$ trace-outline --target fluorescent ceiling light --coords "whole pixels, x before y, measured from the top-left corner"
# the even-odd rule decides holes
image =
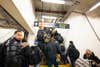
[[[40,1],[46,2],[59,4],[65,4],[65,1],[63,0],[42,0]]]
[[[42,16],[42,18],[51,19],[56,19],[56,17],[52,16]]]
[[[89,11],[91,11],[95,9],[100,6],[100,2],[98,3],[92,7]]]

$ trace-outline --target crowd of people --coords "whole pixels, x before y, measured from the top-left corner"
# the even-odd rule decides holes
[[[58,63],[66,64],[70,62],[69,61],[67,57],[69,57],[71,62],[72,63],[70,63],[72,67],[75,67],[75,62],[79,57],[80,53],[79,52],[76,48],[72,40],[71,42],[70,40],[69,45],[68,49],[67,50],[64,43],[64,39],[60,33],[58,33],[56,29],[52,28],[44,27],[46,28],[39,28],[39,30],[38,30],[35,42],[36,45],[40,48],[44,55],[46,60],[46,62],[48,66],[48,67],[52,67],[52,65],[53,63],[55,67],[58,67]]]
[[[45,64],[49,65],[48,66],[48,67],[52,67],[52,63],[54,66],[54,67],[58,67],[59,62],[60,63],[65,64],[69,63],[72,66],[70,67],[75,67],[75,61],[79,58],[80,54],[80,53],[76,47],[75,46],[73,42],[74,41],[69,41],[69,45],[68,49],[66,49],[64,43],[64,39],[60,33],[58,33],[56,29],[50,28],[39,28],[35,41],[35,46],[31,46],[31,48],[27,42],[28,41],[24,39],[24,32],[22,31],[18,31],[20,30],[15,31],[14,35],[6,41],[0,45],[0,67],[29,67],[30,64],[31,66],[32,67],[39,67],[41,61],[46,62]],[[84,54],[84,59],[89,59],[93,60],[97,63],[100,63],[100,60],[95,56],[93,52],[91,52],[88,50],[87,49],[85,56]],[[70,59],[70,61],[68,60]],[[69,56],[69,59],[68,58]],[[94,60],[95,59],[97,60]]]

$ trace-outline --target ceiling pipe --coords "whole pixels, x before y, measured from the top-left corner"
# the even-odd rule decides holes
[[[49,13],[60,14],[65,15],[66,13],[66,11],[53,11],[40,9],[35,9],[36,12],[42,12]]]
[[[70,8],[64,16],[61,21],[62,22],[64,22],[69,16],[75,8],[80,2],[81,1],[75,0],[73,1],[73,5],[70,6]]]

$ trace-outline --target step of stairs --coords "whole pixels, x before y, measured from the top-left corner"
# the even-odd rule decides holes
[[[68,64],[62,64],[64,65],[59,65],[59,67],[70,67],[70,65]],[[46,65],[41,65],[38,67],[49,67]],[[28,66],[31,67],[31,66],[32,65]],[[54,67],[53,64],[52,67]]]

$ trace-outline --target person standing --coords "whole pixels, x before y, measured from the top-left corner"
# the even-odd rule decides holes
[[[16,30],[18,31],[15,31],[14,35],[6,41],[4,43],[4,48],[3,46],[4,50],[4,57],[2,58],[5,58],[4,65],[5,63],[5,67],[21,67],[22,60],[20,59],[22,59],[22,55],[20,54],[21,48],[20,44],[24,38],[24,32],[22,31]]]
[[[80,54],[78,50],[78,48],[77,50],[73,42],[74,41],[69,41],[69,46],[67,50],[67,56],[69,56],[71,63],[71,67],[75,67],[75,61],[79,58]]]
[[[68,61],[66,55],[67,52],[65,47],[63,43],[60,47],[61,49],[61,62],[64,64],[68,63]]]
[[[51,39],[50,35],[48,35],[44,37],[45,46],[44,50],[45,48],[45,53],[44,53],[46,57],[47,61],[48,67],[52,67],[52,64],[54,64],[54,67],[58,67],[58,64],[56,60],[56,56],[59,52],[60,54],[60,48],[57,42],[51,40]]]
[[[38,31],[37,34],[35,42],[35,45],[38,45],[41,50],[43,49],[44,37],[45,31],[44,33],[44,28],[40,26]]]

